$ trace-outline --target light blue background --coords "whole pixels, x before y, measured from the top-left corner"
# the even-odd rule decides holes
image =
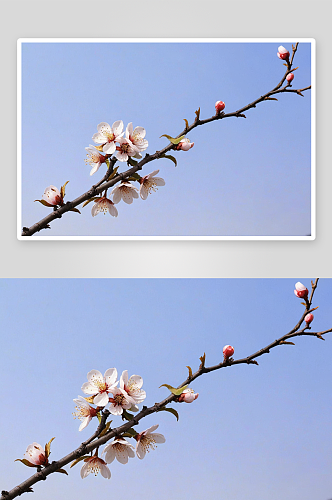
[[[304,308],[293,292],[296,279],[266,280],[196,280],[109,280],[49,280],[0,280],[1,297],[2,351],[1,376],[3,381],[1,417],[2,440],[0,488],[8,490],[28,477],[32,471],[14,459],[22,457],[28,444],[36,441],[43,445],[54,436],[51,459],[58,459],[73,450],[96,430],[93,422],[79,434],[79,421],[73,419],[74,403],[89,370],[98,369],[103,372],[112,367],[142,376],[149,406],[167,396],[167,389],[158,387],[164,383],[179,385],[187,378],[186,364],[197,370],[200,356],[205,352],[207,367],[222,361],[222,347],[227,344],[233,345],[237,359],[250,355],[286,333],[296,324]],[[139,432],[156,423],[167,440],[143,460],[131,459],[127,465],[111,463],[112,477],[109,481],[101,477],[80,478],[80,464],[70,470],[69,476],[53,475],[35,486],[34,500],[57,499],[61,496],[75,500],[98,497],[173,500],[212,498],[223,500],[306,500],[331,498],[331,372],[332,338],[330,333],[324,342],[312,337],[299,337],[294,340],[295,346],[280,346],[258,359],[259,365],[239,365],[204,375],[191,384],[200,396],[193,404],[174,404],[180,415],[179,422],[167,412],[151,415],[138,425]],[[320,280],[313,305],[319,306],[312,325],[315,332],[331,328],[331,280]],[[121,419],[114,417],[112,425],[120,425]],[[310,287],[310,279],[300,279],[306,286]]]
[[[176,135],[183,130],[185,117],[192,124],[196,109],[201,108],[201,119],[213,116],[215,102],[222,99],[226,104],[225,112],[235,111],[270,90],[280,81],[285,68],[276,55],[278,45],[283,44],[291,51],[291,43],[278,43],[106,43],[23,43],[22,84],[23,88],[22,141],[23,166],[22,187],[22,225],[30,226],[48,214],[49,209],[33,201],[41,198],[45,188],[51,184],[59,187],[68,180],[66,200],[72,200],[87,190],[103,176],[105,164],[93,177],[89,177],[90,167],[85,165],[86,146],[93,143],[91,138],[101,120],[111,123],[122,118],[125,128],[128,122],[145,127],[149,146],[146,152],[153,153],[169,143],[161,134]],[[144,202],[140,199],[128,206],[122,201],[117,206],[120,215],[117,219],[101,215],[91,218],[91,204],[82,210],[82,215],[71,213],[52,223],[52,229],[41,232],[36,236],[78,235],[95,236],[135,235],[156,236],[305,236],[311,233],[311,170],[310,152],[311,93],[307,90],[303,97],[292,94],[278,96],[278,101],[262,103],[246,113],[247,118],[230,118],[194,129],[188,136],[196,145],[188,152],[177,152],[178,167],[168,160],[160,160],[147,165],[141,174],[147,174],[158,168],[166,184]],[[295,72],[294,88],[303,88],[311,84],[310,43],[301,43],[294,64],[300,68]]]

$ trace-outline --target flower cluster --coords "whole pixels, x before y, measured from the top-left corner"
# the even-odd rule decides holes
[[[74,416],[81,420],[80,431],[86,427],[93,417],[100,416],[99,411],[107,406],[111,414],[121,416],[127,410],[138,411],[138,405],[146,399],[146,392],[142,390],[143,380],[141,376],[137,375],[128,376],[128,371],[124,369],[118,381],[116,368],[110,368],[103,374],[97,370],[91,370],[87,375],[88,382],[83,383],[81,390],[90,397],[84,398],[80,396],[73,401],[77,404]],[[118,436],[112,442],[107,444],[102,452],[104,459],[98,457],[98,450],[92,457],[83,457],[84,461],[81,471],[81,477],[84,478],[92,472],[96,475],[100,472],[102,476],[109,479],[112,475],[107,465],[111,463],[116,459],[122,464],[126,464],[129,458],[135,458],[135,448],[122,436]],[[161,434],[153,432],[159,427],[155,425],[140,433],[133,432],[133,437],[136,441],[136,454],[138,458],[142,459],[150,449],[155,449],[157,443],[165,443],[165,437]],[[89,403],[95,404],[96,408],[92,407]]]
[[[146,132],[144,128],[139,126],[133,129],[132,122],[128,124],[124,136],[123,127],[123,120],[115,121],[112,126],[105,122],[100,123],[97,127],[97,132],[93,135],[92,139],[98,146],[96,147],[91,145],[85,149],[87,150],[87,156],[86,163],[92,166],[90,175],[93,175],[99,168],[102,163],[106,162],[107,158],[114,154],[117,159],[122,162],[128,161],[129,157],[142,158],[140,152],[144,151],[148,146],[148,142],[145,138]],[[104,153],[102,155],[100,151]]]

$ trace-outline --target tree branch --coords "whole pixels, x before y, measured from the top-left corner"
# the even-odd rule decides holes
[[[111,413],[106,409],[103,410],[101,420],[95,432],[75,450],[64,457],[47,465],[44,469],[40,470],[19,485],[15,487],[10,491],[2,491],[0,500],[10,500],[24,493],[33,491],[31,486],[42,480],[46,480],[47,476],[55,472],[78,458],[90,453],[113,438],[121,436],[131,428],[137,425],[146,416],[160,411],[172,402],[177,402],[178,396],[171,393],[168,397],[150,407],[143,406],[142,410],[134,416],[131,420],[116,428],[110,429],[101,436],[100,435],[105,428],[107,419]],[[332,328],[319,332],[312,332],[308,324],[300,329],[303,324],[305,316],[317,308],[312,308],[312,303],[315,291],[318,283],[318,278],[311,284],[311,290],[310,297],[306,299],[304,312],[295,326],[290,331],[268,345],[252,354],[244,358],[236,360],[230,358],[216,365],[208,367],[205,366],[205,354],[201,359],[201,363],[198,369],[194,374],[190,374],[183,383],[178,386],[178,388],[188,385],[193,381],[204,374],[227,367],[240,364],[254,364],[258,365],[256,358],[268,353],[275,347],[286,344],[289,339],[299,336],[308,335],[323,339],[322,335],[332,332]]]
[[[111,170],[108,170],[102,179],[87,191],[72,201],[66,203],[30,227],[23,227],[22,236],[30,236],[43,229],[50,228],[50,222],[58,218],[61,218],[63,214],[70,211],[84,202],[99,194],[120,182],[128,178],[133,174],[141,170],[143,166],[155,160],[162,158],[164,154],[177,148],[171,142],[169,145],[151,155],[146,154],[144,158],[134,166],[108,180],[117,159],[113,157],[111,160]],[[190,126],[186,126],[176,137],[177,138],[187,134],[195,128],[202,125],[215,121],[233,117],[241,117],[246,118],[244,112],[256,107],[257,104],[269,100],[274,100],[271,96],[278,94],[291,92],[303,96],[302,92],[311,89],[311,85],[302,89],[291,89],[291,83],[287,82],[285,86],[283,86],[287,76],[291,72],[295,54],[297,50],[298,44],[297,42],[293,48],[291,59],[286,63],[287,69],[280,82],[271,90],[250,103],[234,112],[228,113],[220,112],[207,119],[200,120],[198,114],[195,120]]]

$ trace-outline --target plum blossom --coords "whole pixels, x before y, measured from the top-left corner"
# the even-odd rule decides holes
[[[126,137],[138,150],[139,151],[143,151],[147,149],[148,145],[148,141],[144,138],[146,134],[145,128],[138,126],[133,131],[133,127],[132,122],[127,125],[126,132]]]
[[[295,285],[295,287],[294,294],[299,298],[307,298],[308,296],[308,290],[301,282],[297,282]]]
[[[86,400],[86,399],[79,395],[77,399],[72,400],[75,402],[77,406],[75,407],[77,411],[73,412],[74,418],[78,418],[82,422],[79,428],[79,431],[82,431],[97,414],[97,410],[91,406],[90,406]]]
[[[223,349],[224,360],[226,360],[231,357],[234,353],[234,348],[232,346],[228,345],[225,345]]]
[[[290,55],[289,51],[282,46],[279,46],[277,55],[280,59],[284,60],[288,60]]]
[[[178,150],[189,151],[187,150],[191,149],[194,145],[193,141],[192,144],[188,138],[183,138],[179,143],[176,148]]]
[[[43,447],[39,444],[35,442],[34,442],[28,446],[24,455],[23,458],[33,465],[38,466],[42,465],[44,466],[48,463],[48,459],[46,455],[46,453]]]
[[[124,202],[128,204],[132,204],[133,202],[133,198],[137,198],[139,197],[137,191],[138,191],[130,182],[126,181],[125,181],[123,182],[122,182],[112,190],[113,198],[113,203],[116,204],[120,202],[122,198]]]
[[[142,459],[145,457],[146,453],[150,451],[150,448],[154,450],[157,443],[163,443],[166,441],[164,436],[162,434],[152,432],[159,427],[159,425],[155,425],[142,432],[135,436],[136,441],[137,439],[136,452],[138,459]]]
[[[141,376],[137,375],[133,375],[128,379],[128,370],[124,370],[120,378],[120,388],[127,392],[128,395],[134,400],[134,404],[138,404],[144,401],[146,397],[146,393],[144,390],[140,390],[143,384],[143,380]]]
[[[314,315],[311,313],[308,313],[305,317],[304,319],[308,326],[313,320],[314,318]]]
[[[93,141],[98,144],[103,144],[103,152],[111,155],[115,152],[116,148],[115,142],[117,142],[119,138],[123,137],[123,122],[124,121],[120,120],[113,123],[112,128],[108,123],[104,122],[100,123],[97,127],[98,133],[94,134],[92,138]]]
[[[83,384],[81,389],[84,393],[89,395],[94,396],[93,403],[98,406],[106,406],[109,400],[108,394],[113,392],[113,390],[117,384],[116,380],[117,376],[117,372],[116,368],[111,368],[105,371],[104,377],[99,370],[91,370],[87,375],[88,381]]]
[[[215,108],[217,113],[219,113],[224,110],[225,106],[225,103],[222,101],[217,101],[215,104]]]
[[[147,199],[148,195],[153,191],[157,191],[157,187],[155,186],[164,186],[165,182],[163,178],[159,177],[155,177],[155,175],[159,173],[159,170],[156,170],[151,173],[143,177],[139,180],[140,184],[140,188],[139,192],[140,196],[143,200]]]
[[[289,73],[286,77],[286,79],[289,83],[294,79],[294,75],[293,73]]]
[[[183,402],[190,403],[197,399],[199,395],[198,393],[195,393],[193,389],[189,388],[186,388],[181,394],[178,399],[178,402]]]
[[[95,477],[101,471],[101,475],[105,478],[110,479],[111,475],[111,473],[104,460],[96,456],[92,456],[84,459],[84,464],[81,469],[81,475],[82,479],[83,479],[88,476],[91,472],[95,474]]]
[[[63,198],[61,195],[60,191],[55,186],[51,185],[50,186],[46,188],[42,197],[42,201],[43,200],[49,204],[49,205],[54,206],[60,205],[61,207],[63,204]]]
[[[115,155],[118,160],[122,162],[124,162],[128,160],[129,156],[136,156],[141,159],[141,155],[139,155],[139,150],[128,138],[120,137],[117,141],[119,144],[119,146],[116,146],[116,151],[117,151]]]
[[[97,215],[98,213],[103,212],[105,216],[107,212],[107,211],[114,217],[118,217],[118,211],[114,204],[111,200],[104,196],[93,201],[95,203],[91,211],[93,217]]]
[[[85,163],[90,165],[92,168],[89,175],[93,175],[100,168],[101,164],[105,162],[105,156],[101,154],[95,146],[91,145],[90,146],[85,148],[87,151],[87,158],[85,159]]]
[[[128,458],[134,458],[135,456],[134,447],[123,438],[116,438],[113,442],[106,445],[102,453],[103,455],[105,452],[105,460],[108,464],[113,462],[115,458],[121,463],[125,465],[128,461]]]
[[[130,397],[126,391],[120,388],[113,387],[112,391],[113,397],[110,397],[109,400],[110,403],[109,410],[113,415],[122,415],[123,411],[131,408],[135,403],[132,397]]]

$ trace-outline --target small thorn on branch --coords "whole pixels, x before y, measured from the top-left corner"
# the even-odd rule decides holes
[[[247,364],[254,364],[258,366],[259,365],[257,361],[255,360],[247,360]]]

